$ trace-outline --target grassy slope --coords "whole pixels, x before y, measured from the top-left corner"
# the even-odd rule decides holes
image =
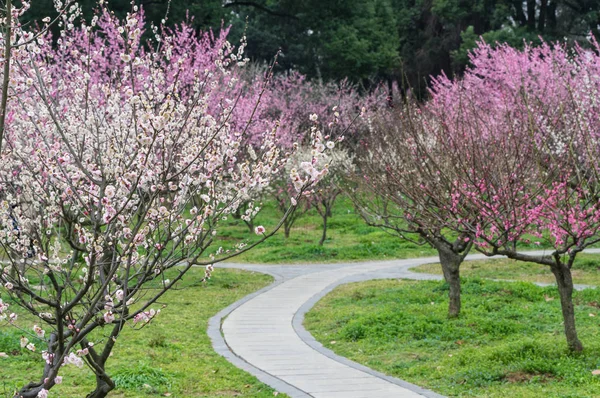
[[[116,346],[113,357],[109,360],[108,371],[122,387],[111,393],[111,397],[135,397],[162,396],[166,393],[173,397],[273,397],[273,390],[245,372],[236,368],[213,351],[206,331],[208,319],[221,309],[248,294],[270,283],[271,277],[260,274],[233,270],[218,269],[211,280],[205,285],[199,285],[195,282],[201,278],[203,271],[199,269],[192,269],[181,286],[190,288],[169,292],[161,301],[168,304],[155,321],[138,332],[126,327]],[[6,396],[12,390],[40,374],[41,357],[26,352],[19,347],[20,333],[13,328],[0,327],[0,351],[18,354],[8,359],[0,358],[0,396]],[[94,388],[91,372],[85,368],[81,370],[70,366],[64,368],[64,383],[51,390],[54,397],[82,397]]]
[[[109,364],[109,370],[124,387],[117,390],[112,396],[133,397],[169,392],[175,396],[198,396],[213,397],[237,395],[248,397],[272,396],[272,390],[227,363],[213,352],[205,332],[207,319],[221,308],[267,283],[268,278],[260,275],[244,276],[234,271],[219,270],[208,286],[197,286],[187,290],[172,292],[162,300],[169,305],[156,322],[139,332],[125,330],[125,334],[137,333],[135,344],[124,338],[117,346],[114,358]],[[234,261],[275,263],[330,262],[391,258],[405,258],[436,254],[430,248],[405,242],[376,228],[368,227],[355,212],[350,202],[342,199],[336,205],[333,218],[329,222],[329,237],[322,248],[317,245],[321,232],[321,219],[313,210],[298,221],[289,239],[285,239],[282,232],[248,253],[234,259]],[[471,265],[476,276],[510,279],[543,280],[552,276],[546,269],[539,270],[519,263],[483,265],[479,262],[466,264],[463,268],[468,276]],[[37,375],[37,363],[27,355],[18,355],[8,360],[0,358],[0,395],[28,379],[30,371]],[[216,247],[229,245],[240,238],[257,239],[240,220],[228,219],[218,233]],[[91,388],[88,371],[68,370],[68,380],[59,391],[61,396],[80,396]],[[18,331],[0,327],[0,351],[18,351]],[[258,216],[255,225],[264,225],[268,230],[273,228],[279,217],[270,204],[266,203],[265,208]],[[593,283],[600,278],[594,275],[595,263],[582,255],[584,279],[576,279],[580,283]],[[424,272],[439,271],[435,265],[420,269]],[[199,274],[187,279],[198,280]]]
[[[379,228],[367,226],[364,221],[356,212],[350,200],[341,196],[334,206],[333,215],[328,222],[328,237],[323,247],[318,245],[322,229],[322,220],[315,210],[310,211],[297,221],[288,240],[284,238],[283,229],[276,235],[258,247],[236,258],[232,261],[254,263],[300,263],[345,262],[364,260],[377,260],[399,258],[407,258],[437,255],[437,252],[427,245],[420,246],[402,239]],[[233,249],[232,245],[246,239],[245,243],[252,243],[258,239],[242,221],[230,217],[219,226],[214,247],[222,246],[226,249]],[[256,217],[254,226],[263,225],[269,231],[273,230],[281,215],[270,201],[266,201],[261,212]],[[524,250],[538,250],[540,246],[523,244],[518,247]]]
[[[560,306],[555,288],[540,288],[528,283],[509,283],[466,279],[463,286],[463,315],[457,320],[447,320],[447,293],[445,283],[389,280],[364,282],[342,286],[320,301],[312,311],[307,314],[305,325],[317,339],[337,353],[385,373],[396,376],[446,395],[465,397],[562,397],[600,397],[600,379],[590,372],[600,367],[600,291],[590,290],[575,293],[576,310],[579,334],[586,348],[582,355],[567,354],[561,323]]]
[[[517,280],[535,282],[555,283],[555,279],[548,266],[506,259],[492,259],[481,261],[470,261],[464,262],[461,266],[461,275],[465,277],[472,277],[494,279]],[[580,284],[600,285],[600,257],[596,254],[578,254],[572,271],[574,282]],[[412,271],[435,274],[443,274],[439,264],[427,264],[412,269]]]
[[[328,238],[323,246],[317,245],[321,235],[322,220],[314,209],[298,220],[293,229],[290,238],[286,240],[283,235],[283,230],[260,246],[234,259],[237,262],[266,263],[306,263],[355,261],[368,259],[407,258],[436,254],[427,246],[420,246],[404,241],[377,228],[367,226],[354,209],[349,199],[339,198],[333,211],[333,217],[328,222]],[[250,235],[247,227],[242,221],[229,218],[218,231],[216,247],[230,248],[232,242],[250,238],[249,243],[256,239]],[[275,226],[280,217],[271,204],[267,202],[264,208],[256,217],[255,225],[263,225],[270,232]]]

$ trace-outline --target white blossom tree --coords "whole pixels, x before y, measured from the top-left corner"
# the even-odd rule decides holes
[[[155,40],[147,45],[140,43],[144,27],[143,14],[135,7],[123,22],[103,7],[88,26],[65,16],[55,49],[49,36],[43,34],[19,50],[10,75],[12,97],[6,107],[5,143],[0,156],[0,247],[4,258],[0,270],[0,288],[10,299],[0,303],[0,321],[22,328],[24,335],[21,343],[46,363],[41,375],[18,392],[17,397],[47,397],[50,389],[62,380],[60,370],[65,366],[88,366],[96,375],[96,388],[88,397],[104,397],[116,386],[104,368],[125,324],[141,327],[160,314],[156,302],[194,266],[205,266],[208,279],[214,263],[250,249],[274,233],[283,221],[271,232],[257,226],[261,241],[225,254],[211,249],[220,221],[236,212],[238,206],[267,185],[288,159],[275,143],[276,124],[263,133],[256,157],[239,157],[245,131],[228,123],[237,100],[221,88],[226,84],[235,93],[235,69],[244,65],[243,42],[237,50],[226,42],[205,50],[211,61],[205,69],[189,69],[189,54],[179,49],[176,34],[155,28]],[[297,197],[328,173],[321,159],[326,148],[320,131],[310,132],[314,154],[310,167],[298,168],[291,175]],[[36,319],[35,325],[22,325],[8,305],[18,305]],[[171,269],[174,273],[170,280],[164,274]],[[212,107],[216,96],[221,107]]]

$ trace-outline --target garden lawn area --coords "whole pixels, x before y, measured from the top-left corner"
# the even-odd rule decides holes
[[[279,264],[347,262],[371,260],[399,259],[429,256],[437,256],[437,252],[428,245],[420,245],[401,239],[396,235],[385,231],[380,228],[368,226],[355,209],[350,199],[341,195],[333,207],[332,217],[328,219],[327,239],[322,247],[318,245],[322,231],[322,219],[313,208],[294,223],[289,239],[284,238],[283,226],[277,234],[255,248],[232,259],[231,261],[244,263],[275,263]],[[244,240],[247,245],[257,241],[259,237],[250,231],[242,220],[228,216],[227,220],[222,221],[218,227],[214,245],[215,250],[221,246],[225,249],[234,249],[234,244]],[[255,218],[254,226],[262,225],[270,233],[282,216],[272,201],[265,200],[261,210]],[[538,250],[545,247],[543,242],[542,246],[531,244],[519,244],[521,250]],[[413,238],[418,241],[416,234]]]
[[[585,347],[583,354],[569,354],[566,348],[558,292],[552,287],[541,288],[526,282],[497,282],[471,278],[463,280],[463,312],[458,319],[447,319],[447,284],[436,281],[383,280],[349,284],[339,287],[320,301],[306,316],[305,325],[314,337],[336,353],[389,375],[395,376],[445,395],[461,397],[562,398],[587,398],[600,396],[600,376],[592,376],[592,371],[600,368],[600,291],[591,289],[574,294],[579,336]]]
[[[503,258],[498,259],[493,259],[477,261],[465,261],[460,267],[461,276],[503,280],[516,280],[534,282],[555,283],[555,278],[548,266],[533,263],[529,263]],[[572,269],[572,274],[574,283],[600,286],[600,255],[596,254],[587,254],[583,253],[578,255]],[[424,273],[443,275],[440,264],[426,264],[418,267],[412,268],[412,271]]]
[[[123,331],[108,362],[107,369],[119,387],[108,396],[115,397],[146,397],[150,396],[191,397],[273,397],[275,391],[244,371],[238,369],[214,352],[207,333],[208,319],[233,302],[269,284],[273,278],[262,274],[235,270],[218,269],[206,284],[198,283],[204,273],[203,269],[195,268],[190,270],[181,285],[182,290],[170,290],[159,302],[166,305],[156,319],[141,330],[135,331],[128,326]],[[38,353],[33,354],[19,347],[20,331],[7,326],[0,328],[0,352],[7,352],[11,358],[0,358],[0,396],[11,396],[14,389],[40,376],[43,363],[39,353],[43,347],[37,341]],[[64,382],[50,390],[50,397],[83,397],[95,387],[94,375],[85,367],[79,370],[71,365],[63,369]],[[14,306],[10,309],[16,311],[18,307]]]
[[[328,220],[327,239],[322,247],[318,245],[322,230],[322,220],[316,211],[312,209],[296,222],[288,239],[284,238],[283,228],[274,236],[250,251],[231,260],[236,262],[257,263],[302,263],[345,262],[365,260],[375,260],[418,257],[436,255],[436,252],[426,245],[421,246],[403,240],[376,227],[369,227],[355,210],[350,200],[340,196],[332,212],[333,217]],[[248,239],[246,243],[251,243],[259,238],[250,233],[243,221],[229,216],[228,220],[221,223],[217,231],[216,241],[213,247],[217,248],[221,246],[226,249],[232,249],[232,242],[238,242],[242,239]],[[256,217],[254,226],[263,225],[268,233],[275,227],[281,216],[272,202],[265,201],[263,208]]]

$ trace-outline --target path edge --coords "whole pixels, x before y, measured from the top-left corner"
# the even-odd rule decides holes
[[[262,382],[280,393],[285,393],[291,397],[308,398],[313,396],[272,375],[251,364],[236,354],[228,345],[223,337],[221,328],[222,322],[228,315],[243,304],[283,283],[287,279],[275,273],[259,271],[250,271],[240,267],[241,270],[266,274],[272,276],[274,279],[273,283],[259,290],[244,297],[228,306],[209,319],[207,333],[211,341],[212,346],[215,352],[223,357],[234,366],[252,375]]]
[[[222,334],[221,326],[224,319],[233,311],[248,301],[274,288],[287,280],[284,276],[264,269],[250,269],[246,267],[254,264],[231,264],[226,268],[231,268],[271,275],[274,279],[273,283],[259,290],[244,297],[225,308],[209,319],[207,333],[216,352],[235,366],[249,373],[279,392],[285,393],[294,398],[311,398],[311,395],[272,375],[256,367],[237,355],[227,344]],[[439,394],[408,382],[379,372],[337,354],[320,343],[304,328],[303,323],[306,314],[318,301],[331,292],[338,286],[354,282],[379,279],[386,279],[390,276],[381,278],[360,277],[368,272],[336,281],[312,297],[302,305],[294,315],[292,322],[292,327],[303,342],[320,353],[338,362],[400,386],[428,398],[447,398]],[[468,255],[465,261],[490,258],[486,256],[475,255]],[[430,261],[407,264],[404,269],[406,271]],[[591,248],[583,251],[590,253],[600,253],[600,248]],[[421,273],[417,275],[427,275],[436,280],[442,276]],[[574,286],[578,290],[588,288],[588,285]],[[408,260],[417,260],[421,258],[417,257]],[[391,262],[401,259],[387,260]],[[392,263],[389,267],[395,267]]]
[[[311,333],[303,325],[306,313],[312,309],[316,303],[340,285],[361,281],[380,279],[386,278],[373,278],[361,273],[366,277],[360,279],[359,275],[353,276],[336,281],[312,297],[301,306],[293,317],[292,326],[302,341],[321,354],[331,359],[350,367],[387,381],[428,398],[446,398],[446,397],[427,389],[400,379],[390,376],[358,363],[337,354],[325,347],[313,337]],[[413,268],[410,264],[406,269]],[[414,264],[417,266],[422,264]]]

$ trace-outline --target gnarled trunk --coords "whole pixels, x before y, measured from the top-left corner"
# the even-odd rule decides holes
[[[39,392],[43,389],[43,383],[29,383],[29,384],[25,386],[14,395],[13,398],[35,398],[37,397]]]
[[[291,230],[294,224],[298,217],[298,214],[295,212],[298,210],[297,206],[294,206],[291,212],[288,216],[284,221],[283,224],[284,232],[284,236],[286,239],[290,237]],[[282,208],[284,215],[287,208],[287,207]]]
[[[246,225],[248,228],[250,233],[254,233],[254,219],[249,219],[251,220],[243,220],[243,221]]]
[[[233,214],[232,212],[232,217],[237,220],[242,220],[249,230],[250,233],[254,233],[254,220],[252,219],[248,220],[244,220],[242,217],[245,213],[245,211],[243,215],[242,210],[242,206],[239,206]]]
[[[572,299],[573,289],[574,289],[571,271],[568,265],[561,262],[550,267],[555,277],[557,283],[560,299],[564,325],[565,334],[569,350],[575,352],[579,352],[583,350],[583,346],[577,335],[574,308]]]
[[[459,269],[464,257],[462,254],[458,254],[447,248],[438,248],[438,252],[443,273],[445,281],[448,283],[449,289],[449,297],[448,318],[455,318],[460,315],[461,305],[461,286]]]
[[[322,215],[323,223],[323,227],[321,239],[320,238],[319,245],[322,247],[326,238],[327,230],[327,221],[328,217],[327,212],[326,210]]]
[[[96,383],[97,385],[95,390],[87,395],[86,398],[105,398],[111,390],[112,391],[115,387],[114,382],[110,379],[106,377],[102,377],[96,376]]]

